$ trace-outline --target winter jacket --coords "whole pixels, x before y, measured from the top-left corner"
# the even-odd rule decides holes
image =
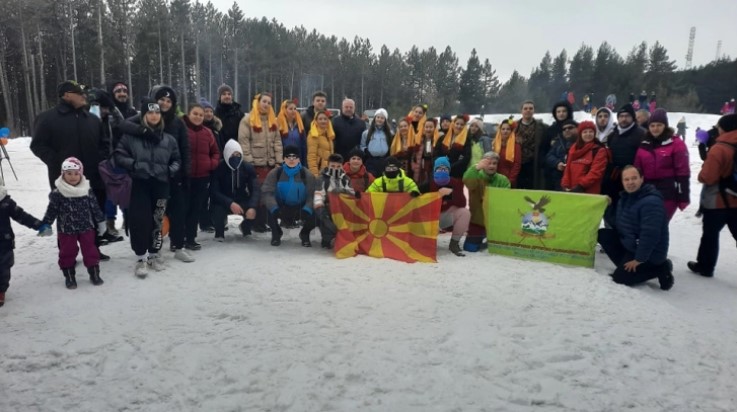
[[[607,145],[610,150],[611,160],[610,169],[620,170],[627,165],[633,164],[636,156],[637,151],[642,141],[645,137],[645,130],[634,124],[629,129],[621,133],[619,128],[615,128],[614,132],[610,134],[607,140]],[[616,178],[619,179],[618,173]]]
[[[737,196],[733,196],[720,191],[719,186],[720,180],[729,176],[734,172],[734,164],[735,148],[727,144],[737,145],[737,131],[731,131],[723,134],[717,138],[717,143],[714,144],[708,152],[706,159],[698,176],[698,181],[704,184],[701,194],[701,207],[707,209],[712,209],[737,208]]]
[[[326,133],[322,133],[315,137],[308,135],[307,140],[307,165],[309,170],[313,175],[317,176],[322,169],[328,166],[328,158],[334,151],[334,141],[328,137]]]
[[[633,193],[622,192],[617,207],[615,227],[621,242],[625,249],[634,255],[634,259],[640,262],[649,262],[653,264],[662,264],[667,258],[669,243],[668,221],[665,210],[663,196],[654,186],[644,183],[639,190]]]
[[[583,144],[580,148],[574,145],[569,149],[566,168],[564,169],[561,188],[575,192],[581,192],[591,194],[600,194],[602,181],[609,159],[608,150],[601,143],[596,140],[591,141]]]
[[[360,144],[360,150],[372,157],[381,158],[388,156],[392,138],[391,136],[387,136],[383,128],[375,128],[370,140],[368,140],[368,136],[369,130],[364,130],[361,137]]]
[[[305,135],[309,135],[309,130],[310,132],[312,122],[315,116],[315,110],[314,105],[310,105],[302,115],[303,122]],[[325,112],[330,116],[330,111]]]
[[[689,181],[690,177],[690,170],[688,150],[684,142],[678,137],[672,135],[672,130],[667,129],[661,139],[655,139],[648,133],[646,138],[641,144],[636,154],[634,165],[642,171],[645,183],[650,183],[661,192],[665,200],[689,203],[690,199]]]
[[[557,138],[562,138],[562,123],[568,120],[573,120],[573,110],[571,104],[566,101],[560,101],[552,107],[553,122],[546,130],[542,140],[538,147],[538,157],[540,159],[541,164],[545,161],[546,157],[550,150],[553,141]],[[556,121],[555,112],[558,107],[565,107],[568,111],[567,117],[561,121]]]
[[[495,187],[511,189],[511,185],[507,177],[497,172],[492,175],[488,175],[485,171],[476,169],[475,167],[471,167],[464,173],[463,182],[468,189],[469,197],[469,208],[471,212],[471,223],[481,226],[485,226],[484,215],[483,201],[487,187]]]
[[[204,121],[203,124],[206,127],[211,131],[214,137],[217,144],[218,150],[221,155],[221,160],[225,144],[227,143],[227,140],[222,136],[221,131],[223,125],[221,120],[217,117],[215,115],[211,121]]]
[[[331,169],[325,168],[321,170],[320,175],[316,181],[314,204],[315,208],[329,204],[329,193],[342,194],[347,194],[354,195],[356,191],[352,188],[350,178],[342,169],[338,170],[338,176],[331,176]]]
[[[472,136],[469,131],[468,138],[472,140],[471,149],[471,157],[469,161],[469,167],[472,167],[480,161],[484,153],[492,151],[492,138],[486,135],[482,135]]]
[[[273,212],[278,208],[283,206],[294,207],[299,207],[311,214],[313,213],[313,199],[316,181],[315,176],[308,171],[300,164],[293,168],[283,164],[269,172],[264,181],[261,190],[262,198],[262,202],[269,211]]]
[[[281,136],[282,140],[282,147],[286,147],[290,145],[296,146],[300,148],[300,160],[301,164],[306,165],[307,163],[307,145],[306,132],[300,133],[298,126],[295,123],[294,127],[289,128],[288,134]]]
[[[512,187],[516,187],[517,178],[521,168],[521,156],[522,150],[520,144],[516,142],[513,161],[507,160],[504,155],[506,150],[506,146],[502,146],[499,154],[500,158],[497,172],[500,173],[508,178]],[[473,165],[469,167],[473,168]]]
[[[97,225],[105,220],[96,198],[92,190],[87,190],[86,195],[75,197],[62,193],[63,189],[57,188],[52,191],[49,195],[49,203],[44,217],[43,222],[50,225],[57,220],[57,233],[64,234],[77,234],[93,230],[97,231]]]
[[[120,167],[128,171],[133,178],[146,179],[154,178],[162,182],[167,183],[179,172],[181,164],[181,158],[176,140],[170,135],[160,129],[152,130],[143,127],[138,134],[124,134],[113,155],[115,166]]]
[[[603,107],[596,111],[597,117],[600,112],[605,111],[609,113],[609,119],[607,125],[602,129],[599,128],[598,123],[596,126],[596,136],[601,143],[606,143],[609,136],[615,129],[615,115],[608,107]]]
[[[335,134],[334,152],[340,154],[346,160],[350,151],[354,148],[359,147],[364,130],[366,130],[366,123],[359,117],[355,115],[351,117],[347,117],[341,114],[333,119],[332,123]]]
[[[552,190],[561,191],[561,182],[563,175],[562,171],[558,170],[557,165],[560,163],[567,163],[568,152],[575,142],[573,139],[567,140],[562,137],[560,137],[553,140],[545,161],[546,171],[546,177],[549,182],[549,186]]]
[[[131,106],[130,101],[127,101],[122,103],[116,100],[114,96],[114,86],[123,83],[130,92],[130,88],[127,83],[113,80],[106,83],[106,89],[108,93],[111,97],[115,106],[120,112],[123,117],[123,119],[127,119],[139,113]]]
[[[164,132],[172,136],[177,144],[180,157],[180,165],[178,171],[170,178],[175,182],[179,182],[191,175],[191,161],[189,145],[189,140],[187,128],[184,122],[176,115],[177,101],[177,96],[175,91],[170,86],[155,86],[150,92],[150,96],[154,96],[159,90],[166,90],[172,102],[172,107],[166,112],[161,112],[164,123]],[[140,118],[138,123],[140,124]]]
[[[15,238],[10,220],[11,218],[17,222],[31,229],[38,230],[43,223],[19,207],[16,203],[8,194],[5,186],[0,186],[0,250],[5,251],[11,250],[15,248],[14,238]]]
[[[447,156],[451,164],[450,175],[451,177],[462,178],[464,172],[468,169],[472,155],[472,149],[473,141],[469,136],[466,140],[462,148],[459,148],[455,145],[453,145],[447,150],[443,144],[443,137],[437,139],[433,153],[433,158],[435,159],[442,156]]]
[[[399,170],[399,174],[394,178],[390,178],[384,175],[381,176],[374,180],[367,190],[368,192],[402,193],[400,192],[410,193],[414,192],[419,194],[420,192],[415,182],[410,178],[406,176],[402,170]]]
[[[102,135],[102,126],[99,119],[82,108],[76,109],[62,100],[56,107],[39,114],[36,120],[32,139],[30,145],[31,151],[43,162],[47,165],[48,177],[50,186],[54,188],[54,181],[58,178],[62,162],[69,157],[77,157],[83,164],[88,178],[93,189],[103,189],[104,185],[99,175],[98,165],[101,160],[99,146]]]
[[[442,197],[441,212],[444,212],[453,206],[460,208],[465,208],[467,204],[463,182],[461,179],[451,178],[449,183],[446,185],[440,186],[432,179],[428,182],[423,183],[419,188],[422,193],[434,192],[438,192],[440,188],[450,188],[454,191],[450,194]]]
[[[245,117],[245,113],[241,109],[241,105],[235,102],[231,104],[218,103],[214,114],[222,121],[222,127],[220,131],[222,138],[223,146],[229,140],[238,140],[239,129],[241,121]]]
[[[117,109],[114,110],[107,116],[102,119],[102,126],[101,139],[99,145],[99,157],[102,159],[110,159],[121,138],[124,133],[135,133],[139,130],[140,126],[126,120]]]
[[[251,208],[256,209],[258,205],[261,195],[261,190],[255,170],[251,164],[242,161],[238,168],[234,170],[230,166],[225,160],[221,160],[218,166],[212,175],[210,189],[211,201],[220,205],[228,210],[231,204],[235,202],[240,205],[246,210]]]
[[[259,131],[253,130],[250,123],[250,118],[247,114],[241,120],[238,132],[238,141],[242,146],[244,161],[248,162],[257,167],[272,167],[279,165],[283,162],[283,150],[281,137],[279,131],[268,126],[268,118],[265,114],[261,116],[261,124],[265,126]]]
[[[542,143],[545,138],[547,132],[548,126],[540,120],[534,119],[531,124],[525,125],[521,120],[517,122],[515,133],[516,139],[522,148],[522,163],[533,162],[542,163],[538,158],[538,148]]]
[[[371,173],[367,171],[364,165],[361,165],[360,169],[356,173],[351,172],[351,170],[349,162],[345,162],[343,166],[344,171],[351,181],[351,187],[357,192],[365,192],[372,183],[374,182],[375,178]]]
[[[189,177],[198,178],[209,177],[212,171],[216,169],[221,158],[215,139],[210,129],[202,125],[196,126],[190,122],[188,117],[184,115],[183,120],[187,126],[192,165]]]

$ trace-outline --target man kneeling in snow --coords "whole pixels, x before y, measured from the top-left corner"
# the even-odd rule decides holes
[[[256,216],[256,210],[260,196],[260,188],[254,167],[249,163],[243,161],[242,149],[238,141],[230,139],[224,146],[223,158],[211,178],[211,211],[213,223],[215,230],[215,240],[220,242],[224,241],[224,231],[228,214],[239,215],[243,217],[240,229],[243,236],[251,235],[251,225]]]
[[[314,206],[322,239],[321,244],[322,248],[331,249],[333,245],[337,232],[337,228],[333,222],[330,209],[329,198],[329,193],[356,195],[356,193],[351,186],[351,178],[347,175],[343,169],[343,159],[340,154],[334,153],[328,157],[328,166],[321,171],[320,178],[314,194]],[[360,192],[356,196],[360,197]]]
[[[673,286],[672,263],[667,257],[669,242],[668,220],[666,216],[663,197],[655,187],[649,184],[643,184],[644,180],[642,174],[636,167],[629,165],[623,168],[621,176],[624,190],[617,205],[615,224],[613,229],[605,228],[599,230],[598,241],[608,256],[618,266],[612,276],[614,282],[631,286],[657,277],[662,290],[668,290]]]

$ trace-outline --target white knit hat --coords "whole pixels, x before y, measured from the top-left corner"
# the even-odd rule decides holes
[[[383,108],[380,108],[375,112],[374,117],[378,116],[382,116],[387,120],[389,119],[387,110]]]

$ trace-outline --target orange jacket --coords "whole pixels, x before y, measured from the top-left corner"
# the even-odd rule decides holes
[[[724,196],[719,190],[719,183],[721,179],[729,176],[733,173],[734,167],[734,148],[724,143],[729,143],[733,145],[737,145],[737,130],[720,135],[717,139],[717,143],[712,146],[707,155],[706,159],[698,176],[698,180],[705,185],[701,194],[701,207],[708,209],[725,209]],[[737,208],[737,196],[733,196],[726,194],[730,208]]]

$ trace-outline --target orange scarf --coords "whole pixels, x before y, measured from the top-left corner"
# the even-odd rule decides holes
[[[258,108],[258,104],[261,96],[261,94],[257,94],[252,102],[252,106],[251,110],[249,114],[249,122],[252,129],[257,133],[263,130],[261,119],[261,115]],[[274,112],[273,107],[269,107],[269,111],[267,114],[268,120],[269,130],[274,131],[278,129],[277,124],[276,117]]]
[[[516,142],[516,136],[513,130],[507,141],[506,145],[506,149],[504,155],[503,155],[506,160],[512,162],[514,161]],[[495,139],[493,145],[493,151],[501,155],[500,150],[501,152],[502,146],[501,127],[498,127]]]
[[[418,122],[417,130],[416,132],[413,124],[413,120],[409,122],[409,132],[408,136],[409,138],[408,142],[413,142],[412,146],[414,147],[421,146],[424,127],[424,124],[427,120],[427,116],[423,115],[421,119]],[[407,117],[409,119],[413,119],[413,114],[411,110]]]
[[[284,137],[289,133],[288,121],[286,115],[287,108],[288,104],[293,102],[290,100],[285,100],[281,105],[277,118],[278,125],[281,136]],[[298,112],[295,116],[295,122],[299,130],[300,134],[304,133],[304,126],[301,117]]]
[[[406,148],[402,143],[402,138],[399,131],[397,131],[393,139],[390,151],[390,156],[397,156],[404,155],[412,149],[413,141],[410,136],[410,132],[408,131],[405,142],[406,144]],[[410,129],[412,128],[410,124]]]
[[[309,137],[311,137],[318,138],[321,134],[321,133],[315,119],[311,123],[311,129],[310,127]],[[335,139],[335,133],[333,129],[332,122],[328,122],[327,134],[327,138],[332,141]]]
[[[445,136],[442,143],[446,150],[450,150],[452,146],[457,148],[455,149],[460,149],[464,147],[467,139],[468,131],[468,125],[464,126],[463,130],[454,138],[454,128],[452,124]]]

